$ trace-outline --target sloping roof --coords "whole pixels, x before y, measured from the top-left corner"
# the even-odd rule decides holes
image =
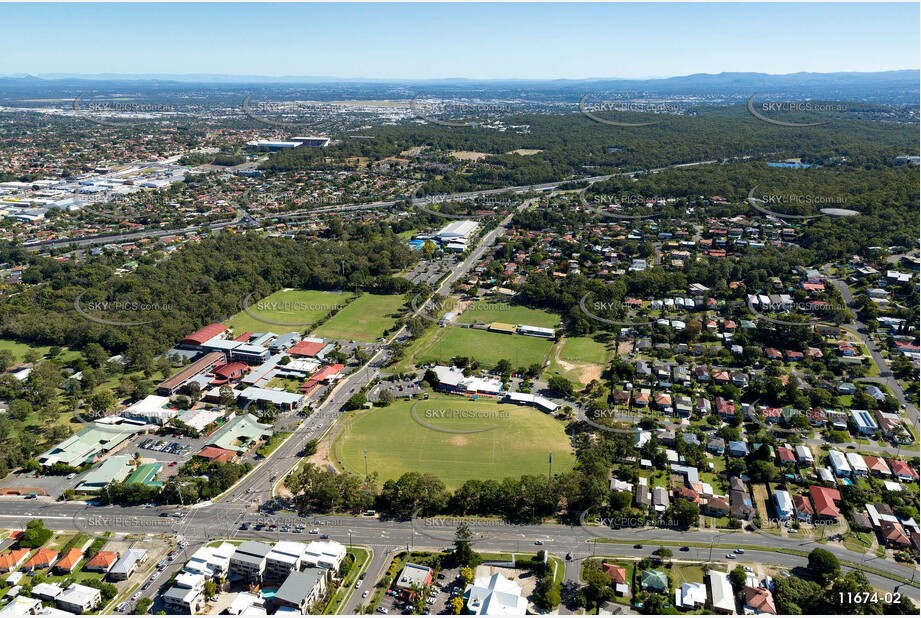
[[[817,515],[836,518],[840,517],[840,512],[834,501],[842,499],[839,490],[812,485],[809,488],[810,495],[815,506]]]
[[[754,609],[759,613],[776,614],[776,608],[771,591],[763,587],[757,587],[745,586],[745,605]]]
[[[226,331],[227,327],[222,324],[216,323],[205,326],[198,330],[190,334],[183,339],[181,343],[188,345],[200,345]]]
[[[103,568],[107,570],[118,560],[118,554],[110,551],[99,551],[89,560],[85,566],[85,568]]]
[[[0,556],[0,569],[7,570],[14,568],[20,564],[21,562],[30,552],[27,548],[13,550]]]
[[[223,463],[231,462],[237,456],[237,452],[213,446],[205,446],[196,456],[212,461]]]
[[[648,569],[642,572],[641,577],[641,584],[643,588],[650,588],[662,590],[668,590],[668,581],[667,576],[663,571]]]
[[[299,357],[297,356],[310,357],[314,357],[326,346],[326,342],[306,341],[300,341],[289,349],[286,353],[290,356]]]
[[[56,551],[44,548],[37,551],[25,564],[25,568],[30,568],[43,566],[52,564],[57,559],[58,555]]]
[[[79,563],[83,555],[82,549],[77,548],[71,548],[55,563],[54,567],[58,569],[70,571]]]
[[[624,567],[604,562],[601,567],[603,572],[615,583],[626,583],[626,570]]]

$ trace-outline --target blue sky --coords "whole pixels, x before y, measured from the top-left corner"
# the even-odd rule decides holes
[[[919,4],[749,4],[134,4],[0,4],[0,75],[54,73],[202,73],[390,78],[537,78],[656,77],[729,71],[790,72],[870,71],[919,68]]]

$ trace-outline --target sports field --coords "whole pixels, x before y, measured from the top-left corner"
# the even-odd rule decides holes
[[[354,295],[346,292],[331,292],[308,290],[280,290],[263,299],[249,298],[248,310],[242,310],[225,323],[238,335],[247,332],[301,332],[347,302]]]
[[[414,348],[412,362],[423,364],[435,361],[447,363],[453,357],[466,357],[476,359],[484,369],[493,367],[502,359],[508,359],[514,368],[527,367],[533,364],[543,364],[553,345],[552,341],[536,337],[497,333],[475,329],[458,327],[438,328],[435,337],[425,342],[425,347]]]
[[[26,352],[31,349],[37,350],[42,356],[46,356],[50,350],[51,346],[36,346],[12,340],[4,339],[0,339],[0,350],[10,350],[15,358],[15,363],[19,363],[23,362]],[[62,353],[56,359],[68,362],[80,357],[80,353],[62,347]]]
[[[540,310],[531,309],[523,306],[513,305],[500,301],[485,300],[471,303],[463,313],[458,316],[457,323],[468,324],[478,322],[488,323],[497,322],[515,325],[520,324],[548,328],[552,328],[558,325],[560,321],[559,316]]]
[[[403,295],[385,295],[363,294],[316,330],[314,334],[322,338],[357,340],[363,342],[373,342],[384,334],[385,330],[391,329],[396,321],[394,316],[407,301]]]
[[[409,471],[429,472],[440,478],[449,489],[457,488],[469,479],[499,479],[527,474],[546,475],[548,471],[548,452],[553,452],[553,473],[561,473],[573,469],[576,460],[562,422],[533,408],[499,403],[493,400],[473,400],[442,395],[426,400],[399,401],[387,407],[359,412],[346,421],[330,452],[335,467],[360,475],[364,475],[364,448],[367,452],[368,472],[379,472],[381,481],[395,479]],[[446,433],[424,425],[457,432],[493,428],[479,433]]]
[[[548,371],[559,374],[568,379],[583,384],[587,384],[593,379],[599,379],[602,372],[612,358],[613,351],[604,344],[587,337],[564,338],[561,346],[556,347],[559,352],[553,355]]]

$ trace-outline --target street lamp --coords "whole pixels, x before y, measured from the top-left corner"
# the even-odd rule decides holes
[[[369,476],[368,471],[368,459],[367,461],[368,453],[368,449],[366,448],[364,449],[363,449],[365,468],[365,474],[366,480]]]

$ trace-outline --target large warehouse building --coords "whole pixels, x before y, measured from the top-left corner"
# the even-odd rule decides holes
[[[465,220],[451,223],[440,230],[435,234],[435,239],[443,243],[461,243],[465,244],[478,228],[478,224],[473,221]]]

